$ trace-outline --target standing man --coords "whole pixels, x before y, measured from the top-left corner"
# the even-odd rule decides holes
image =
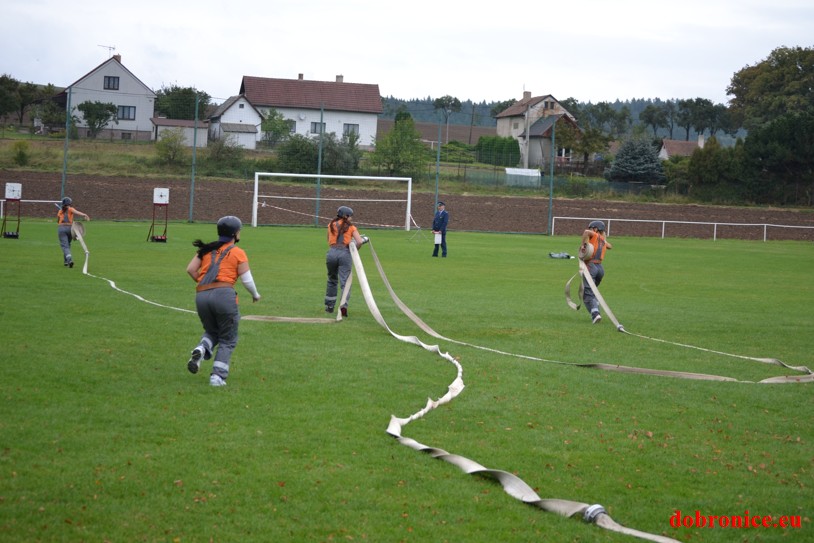
[[[598,287],[604,276],[604,270],[602,263],[606,249],[612,249],[612,244],[605,239],[605,224],[601,221],[592,221],[582,235],[580,254],[586,254],[584,260],[594,284]],[[587,281],[583,278],[584,289],[583,302],[590,315],[593,324],[598,324],[601,320],[598,301]]]
[[[441,247],[442,257],[447,257],[446,230],[449,219],[449,215],[445,208],[445,204],[442,200],[437,203],[437,210],[434,216],[432,227],[433,234],[436,235],[436,242],[434,246],[433,257],[438,257],[439,246]],[[440,235],[440,243],[437,242],[439,233]]]
[[[81,216],[90,222],[90,217],[72,206],[72,199],[69,197],[64,197],[61,202],[61,207],[57,214],[58,222],[58,237],[63,254],[64,266],[71,268],[74,266],[71,251],[71,242],[73,238],[72,229],[75,215]]]

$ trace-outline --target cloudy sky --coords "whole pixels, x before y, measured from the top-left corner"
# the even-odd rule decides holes
[[[73,4],[51,0],[3,0],[0,40],[0,71],[21,81],[68,86],[114,54],[121,54],[123,64],[153,90],[174,84],[207,92],[217,102],[238,93],[243,75],[266,77],[332,81],[341,74],[346,82],[378,84],[381,95],[404,99],[448,96],[487,102],[522,98],[523,92],[595,102],[643,98],[673,99],[703,97],[718,103],[727,103],[726,89],[734,72],[763,60],[778,46],[814,47],[814,3],[810,0],[684,0],[676,3],[647,0],[573,0],[565,3],[542,0],[487,1],[415,0],[400,2],[385,0],[244,0],[229,2],[206,0],[143,0],[136,2],[85,0]]]

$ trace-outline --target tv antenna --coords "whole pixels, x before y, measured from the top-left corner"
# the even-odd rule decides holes
[[[112,52],[116,50],[116,47],[114,46],[102,45],[97,45],[100,47],[108,49],[109,57],[109,59],[112,55]]]

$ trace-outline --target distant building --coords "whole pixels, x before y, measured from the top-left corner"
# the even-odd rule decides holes
[[[367,149],[373,148],[377,134],[377,119],[383,110],[378,84],[345,83],[343,75],[337,75],[335,81],[311,81],[303,79],[303,73],[296,79],[285,79],[244,76],[240,88],[240,93],[264,118],[273,108],[289,121],[292,133],[314,138],[322,132],[333,133],[339,138],[346,134],[354,133],[359,136],[359,147]],[[262,139],[262,133],[258,132],[256,139]]]
[[[154,124],[152,139],[156,141],[161,139],[163,133],[168,130],[180,130],[184,136],[184,145],[191,147],[194,145],[198,148],[206,147],[208,142],[208,135],[209,121],[202,121],[170,119],[162,117],[156,117],[150,120]]]
[[[552,134],[556,145],[556,129],[552,129],[556,123],[564,122],[578,128],[575,118],[551,95],[532,97],[530,91],[524,91],[523,99],[517,102],[497,115],[497,135],[501,137],[511,137],[519,141],[522,158],[522,164],[524,168],[530,168],[542,167],[549,163],[552,155]],[[570,157],[570,152],[562,148],[558,153],[559,159],[567,161]]]
[[[248,149],[256,149],[256,144],[262,137],[261,125],[263,120],[263,114],[243,95],[231,97],[218,107],[210,118],[209,136],[215,141],[229,136],[236,145]]]
[[[153,135],[153,119],[156,94],[125,67],[121,62],[121,55],[116,54],[70,85],[55,98],[57,102],[66,108],[70,106],[71,113],[78,118],[77,127],[80,137],[88,136],[87,125],[84,121],[81,111],[77,109],[81,103],[91,102],[113,103],[117,108],[117,123],[111,122],[96,137],[101,138],[131,140],[150,140]]]
[[[697,141],[692,141],[665,139],[662,140],[662,145],[658,155],[661,160],[668,160],[669,158],[677,156],[682,157],[688,157],[692,155],[696,149],[703,149],[705,141],[703,134],[699,134]]]

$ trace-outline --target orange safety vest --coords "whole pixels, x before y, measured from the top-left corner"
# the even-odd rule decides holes
[[[328,244],[333,247],[334,245],[340,244],[347,247],[353,238],[353,234],[357,229],[354,225],[350,225],[345,232],[341,241],[338,240],[339,226],[342,221],[337,221],[329,224],[328,231]]]
[[[223,245],[215,251],[215,258],[219,259],[223,252],[229,249],[227,254],[220,260],[217,275],[213,281],[228,283],[233,285],[238,279],[238,267],[242,262],[249,262],[245,251],[235,246],[233,242]],[[206,274],[212,263],[212,252],[202,255],[202,262],[197,281],[200,282]]]
[[[67,209],[67,214],[65,208],[60,208],[58,215],[58,224],[61,226],[71,226],[73,222],[74,216],[74,208],[69,206]]]
[[[592,245],[594,249],[593,256],[589,262],[598,264],[602,262],[607,248],[604,235],[597,233],[592,232],[589,238],[588,242]]]

